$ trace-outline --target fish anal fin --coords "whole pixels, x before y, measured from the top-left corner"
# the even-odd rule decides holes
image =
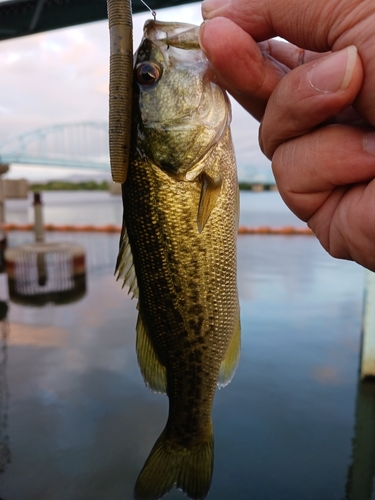
[[[197,225],[199,233],[202,232],[208,220],[215,205],[221,190],[222,181],[221,178],[215,179],[203,172],[201,175],[201,191],[197,217]]]
[[[148,332],[142,319],[141,313],[139,312],[136,329],[137,333],[136,348],[137,356],[140,369],[145,382],[153,391],[161,393],[166,393],[167,384],[166,379],[166,370],[163,364],[161,363],[153,346]]]
[[[165,429],[156,442],[137,480],[134,491],[134,499],[139,500],[157,500],[170,491],[174,485],[185,493],[192,500],[204,500],[209,492],[211,482],[213,466],[213,450],[214,446],[213,439],[212,425],[210,423],[210,431],[203,442],[184,448],[173,442],[173,438],[169,439],[167,429]]]
[[[218,387],[220,388],[224,387],[230,383],[235,373],[238,363],[240,354],[241,342],[241,332],[240,319],[239,317],[232,337],[226,353],[224,358],[221,364],[219,373],[218,382]]]

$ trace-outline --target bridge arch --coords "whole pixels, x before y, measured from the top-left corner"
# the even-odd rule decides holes
[[[87,121],[76,123],[58,124],[36,129],[4,142],[0,144],[0,162],[9,164],[16,163],[76,168],[93,169],[109,171],[108,127],[108,123],[101,121]]]

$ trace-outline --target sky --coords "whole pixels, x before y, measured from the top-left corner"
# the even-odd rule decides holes
[[[64,123],[73,123],[96,120],[108,121],[109,38],[107,21],[101,21],[4,41],[0,43],[0,143],[24,133],[41,127]],[[249,168],[254,168],[270,176],[270,163],[261,153],[257,141],[258,123],[236,103],[233,102],[232,130],[240,179],[245,179]],[[32,166],[18,166],[12,165],[7,178],[17,178],[24,177],[31,181],[65,177],[78,172],[82,176],[82,171]],[[179,7],[158,10],[157,19],[161,21],[181,21],[196,24],[201,24],[200,2]],[[142,36],[143,24],[150,17],[149,13],[134,15],[134,48],[138,47]],[[89,177],[93,172],[86,172]]]

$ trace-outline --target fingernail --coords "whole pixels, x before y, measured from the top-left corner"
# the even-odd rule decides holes
[[[204,21],[200,26],[200,28],[198,34],[198,40],[201,48],[204,53],[204,49],[205,51],[203,44],[204,33],[205,25],[207,21]]]
[[[363,142],[364,150],[374,155],[375,155],[375,132],[365,133]]]
[[[352,77],[357,55],[357,50],[355,46],[350,46],[340,51],[335,52],[315,64],[310,71],[308,76],[311,86],[317,91],[325,93],[331,93],[345,90],[348,86]]]
[[[201,8],[203,19],[204,19],[215,11],[222,7],[231,1],[232,0],[204,0],[202,3]]]

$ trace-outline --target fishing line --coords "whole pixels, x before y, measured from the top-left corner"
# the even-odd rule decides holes
[[[140,0],[142,4],[144,4],[151,13],[154,19],[155,22],[156,20],[156,12],[149,7],[147,3],[143,0]]]

